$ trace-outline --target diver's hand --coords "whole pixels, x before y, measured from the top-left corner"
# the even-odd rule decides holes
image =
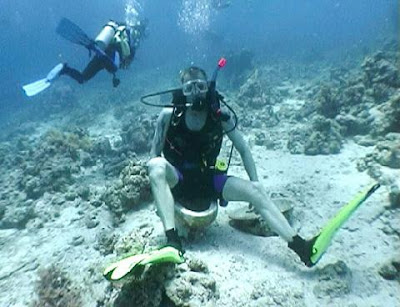
[[[114,88],[118,87],[118,86],[120,83],[120,79],[119,79],[115,77],[113,77],[112,82],[113,82],[113,86]]]

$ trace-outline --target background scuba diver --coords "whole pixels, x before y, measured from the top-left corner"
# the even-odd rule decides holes
[[[272,201],[264,187],[258,181],[258,176],[252,154],[241,133],[235,128],[236,124],[228,114],[224,113],[216,114],[211,106],[210,100],[211,96],[205,72],[201,69],[196,67],[190,67],[181,73],[182,90],[180,95],[175,95],[173,103],[177,107],[164,109],[159,115],[151,151],[151,159],[148,163],[149,178],[158,213],[162,221],[167,237],[167,244],[181,249],[181,241],[175,228],[174,205],[174,197],[185,197],[186,199],[202,197],[224,201],[245,201],[251,203],[262,217],[268,222],[269,226],[287,242],[289,247],[295,251],[306,265],[311,266],[316,263],[311,263],[312,246],[315,239],[307,241],[299,236]],[[225,132],[235,147],[239,152],[250,181],[227,175],[216,170],[214,166],[221,148],[222,138]]]
[[[95,40],[90,39],[81,28],[66,18],[63,18],[57,26],[56,32],[64,38],[76,44],[81,45],[89,50],[89,56],[94,55],[86,67],[82,72],[70,67],[65,63],[60,63],[53,68],[45,78],[24,86],[23,88],[27,96],[33,96],[48,88],[57,77],[64,74],[69,76],[81,84],[82,84],[94,77],[100,71],[104,69],[113,75],[113,86],[117,87],[121,81],[116,77],[117,70],[121,68],[124,69],[128,68],[135,56],[136,50],[139,46],[141,39],[146,36],[147,20],[137,21],[131,25],[120,23],[110,20],[103,28],[97,36]]]
[[[118,68],[127,69],[133,60],[135,55],[136,50],[139,46],[141,37],[144,37],[147,24],[145,21],[137,21],[135,25],[129,26],[124,23],[120,23],[110,20],[103,28],[96,38],[95,43],[105,52],[106,56],[96,53],[83,71],[82,73],[77,70],[70,67],[65,63],[59,75],[66,74],[81,84],[93,78],[99,71],[104,69],[113,75],[113,86],[116,87],[119,85],[120,81],[115,75]]]

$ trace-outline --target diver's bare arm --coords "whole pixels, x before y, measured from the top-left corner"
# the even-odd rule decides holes
[[[164,145],[166,135],[172,113],[172,109],[164,109],[160,114],[157,120],[156,128],[152,143],[150,154],[151,158],[157,157],[161,155]]]
[[[235,148],[239,153],[243,162],[245,169],[251,181],[258,181],[258,177],[256,168],[254,160],[251,152],[249,147],[243,137],[242,133],[237,129],[235,129],[227,134],[229,138],[232,142]],[[229,120],[227,123],[223,123],[223,130],[227,131],[231,130],[233,126],[233,121]]]

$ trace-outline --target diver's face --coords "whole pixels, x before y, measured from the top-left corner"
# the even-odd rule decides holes
[[[186,98],[187,102],[192,104],[191,108],[196,111],[200,111],[204,109],[206,105],[206,98],[208,89],[208,85],[206,79],[191,79],[187,80],[184,80],[182,84],[182,91]]]

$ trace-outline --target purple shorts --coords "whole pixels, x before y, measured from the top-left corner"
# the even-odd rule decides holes
[[[186,170],[182,171],[175,167],[179,177],[179,181],[177,185],[172,189],[172,192],[175,197],[181,197],[186,199],[203,198],[211,199],[215,200],[218,199],[223,200],[222,193],[226,182],[229,177],[225,173],[217,171],[211,170],[204,172],[197,170]]]

